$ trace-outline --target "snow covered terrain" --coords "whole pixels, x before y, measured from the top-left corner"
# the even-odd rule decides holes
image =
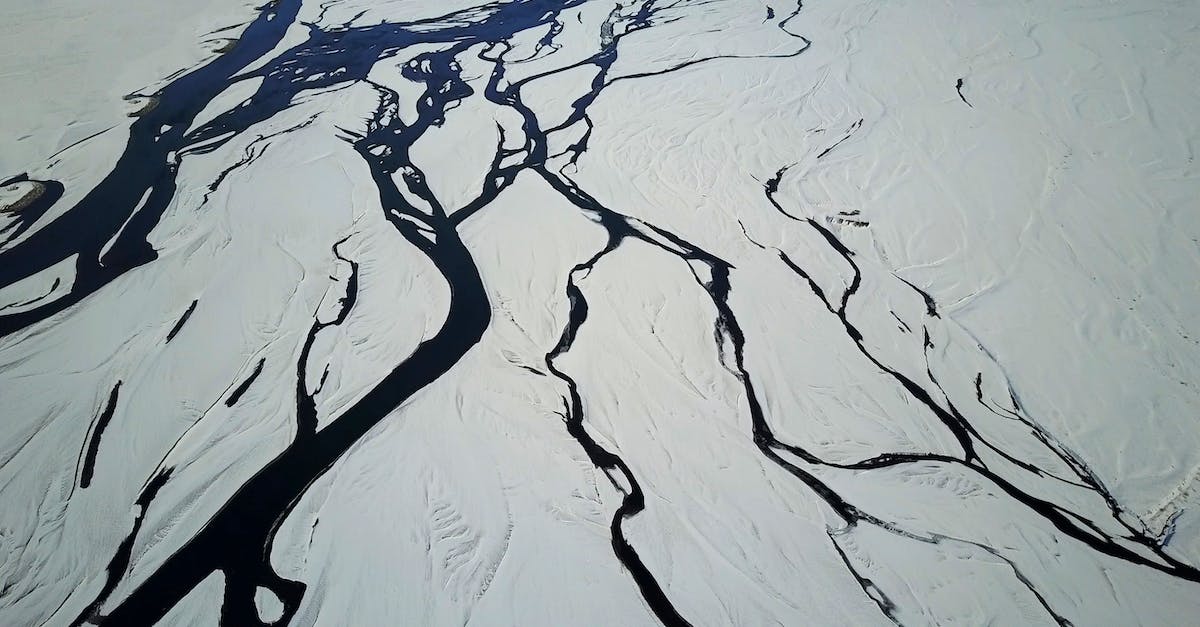
[[[1187,1],[643,0],[387,0],[159,1],[12,0],[0,7],[0,474],[0,625],[980,625],[1186,625],[1200,617],[1200,98],[1200,3]]]

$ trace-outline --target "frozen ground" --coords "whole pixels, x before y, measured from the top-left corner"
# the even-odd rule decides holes
[[[278,0],[260,8],[239,2],[15,0],[0,8],[0,584],[0,625],[318,625],[963,624],[1188,625],[1200,614],[1200,166],[1200,4],[1165,0],[1029,2],[602,0]]]

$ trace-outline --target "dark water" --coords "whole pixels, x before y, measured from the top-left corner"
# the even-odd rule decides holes
[[[690,623],[623,533],[622,523],[645,509],[645,495],[628,463],[586,433],[586,410],[576,381],[556,364],[588,320],[588,300],[577,281],[630,238],[646,243],[687,264],[717,312],[712,338],[749,401],[752,424],[751,438],[764,458],[802,482],[848,525],[869,524],[892,530],[892,525],[847,499],[801,465],[864,471],[923,462],[960,466],[978,475],[1065,534],[1104,554],[1199,582],[1200,572],[1167,556],[1156,541],[1123,521],[1121,508],[1085,465],[1042,434],[1047,447],[1077,475],[1072,480],[1103,496],[1129,535],[1115,539],[1062,507],[1024,492],[981,461],[979,450],[988,449],[1022,471],[1039,476],[1044,471],[999,449],[978,432],[938,386],[918,383],[874,354],[846,310],[858,294],[862,273],[851,251],[820,223],[789,212],[774,198],[787,166],[764,184],[765,198],[785,217],[814,232],[851,269],[853,279],[840,294],[827,294],[800,264],[778,250],[779,260],[822,302],[863,356],[942,422],[961,448],[961,455],[887,454],[852,464],[830,464],[804,449],[780,441],[770,429],[744,358],[746,339],[730,301],[733,265],[674,233],[604,205],[551,162],[575,164],[588,149],[592,122],[587,112],[606,87],[622,80],[648,79],[721,56],[692,59],[657,71],[610,77],[625,38],[680,12],[673,4],[648,0],[613,10],[594,33],[595,54],[538,77],[508,81],[512,36],[534,28],[546,28],[533,54],[555,54],[566,31],[561,15],[584,0],[490,2],[469,10],[413,22],[355,26],[308,25],[308,38],[248,73],[245,69],[272,51],[299,15],[300,0],[280,0],[264,7],[233,48],[151,94],[156,104],[132,124],[126,148],[108,175],[65,213],[0,255],[0,287],[12,285],[78,253],[76,280],[68,292],[22,313],[0,314],[0,336],[40,323],[102,289],[120,276],[157,258],[147,239],[175,195],[179,161],[214,149],[291,107],[303,92],[359,83],[376,91],[379,104],[363,129],[345,129],[345,139],[367,166],[388,220],[407,242],[430,260],[450,288],[451,302],[443,327],[387,373],[362,398],[318,429],[315,394],[308,389],[308,355],[319,332],[345,321],[356,305],[360,282],[357,264],[334,247],[334,255],[352,269],[334,320],[313,322],[296,365],[296,437],[288,447],[239,487],[203,527],[124,599],[109,598],[127,571],[145,511],[172,474],[170,467],[150,478],[135,504],[140,514],[109,563],[104,590],[74,624],[153,625],[214,570],[225,573],[222,625],[261,625],[253,599],[257,587],[269,588],[283,603],[282,625],[295,616],[306,591],[303,583],[282,579],[268,560],[277,529],[309,488],[364,436],[415,393],[440,378],[477,344],[491,322],[491,308],[474,259],[457,232],[459,224],[487,206],[523,172],[533,174],[608,232],[607,244],[587,261],[574,267],[564,288],[571,312],[558,344],[545,357],[546,372],[562,382],[564,427],[624,496],[610,524],[613,550],[661,622],[676,626]],[[506,149],[503,128],[480,196],[449,215],[409,156],[412,146],[462,100],[478,96],[519,114],[524,144]],[[531,81],[584,65],[595,68],[593,80],[581,86],[566,120],[544,121],[522,100],[522,88]],[[399,93],[367,79],[373,66],[387,59],[403,62],[403,78],[424,87],[415,122],[401,122]],[[198,114],[225,88],[253,77],[263,82],[250,99],[189,132]],[[90,484],[103,432],[120,398],[116,385],[83,453],[83,490]],[[460,62],[472,49],[493,67],[481,94],[464,79]],[[62,197],[62,185],[46,180],[47,191],[22,217],[22,233]],[[870,580],[860,575],[833,542],[864,592],[891,618],[895,605]],[[588,130],[563,153],[548,155],[550,135],[583,125]],[[796,39],[796,50],[773,58],[798,56],[812,43],[786,30],[800,10],[800,5],[775,25]],[[224,402],[232,408],[262,374],[263,359]],[[198,304],[195,300],[169,332],[168,342],[182,332]],[[226,168],[209,187],[213,191],[230,171],[253,163],[252,155]],[[932,297],[910,285],[926,301],[930,318],[939,315]],[[431,208],[423,210],[409,202],[400,185]],[[409,52],[417,44],[439,44],[435,51]],[[1063,621],[1031,586],[1054,620]],[[827,147],[817,158],[834,151],[846,137]],[[938,538],[909,536],[936,544]]]

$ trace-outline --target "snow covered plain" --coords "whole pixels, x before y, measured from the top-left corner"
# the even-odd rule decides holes
[[[1200,165],[1200,5],[1194,2],[813,0],[802,5],[742,0],[275,1],[261,8],[239,2],[13,0],[0,8],[0,625],[122,625],[978,624],[1185,625],[1200,617]]]

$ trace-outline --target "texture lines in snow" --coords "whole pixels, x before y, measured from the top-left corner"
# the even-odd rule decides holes
[[[637,90],[675,90],[682,99],[704,91],[706,77],[756,68],[765,84],[824,45],[802,34],[809,9],[713,0],[606,2],[594,0],[373,4],[279,0],[266,5],[216,57],[169,78],[144,100],[112,169],[81,191],[68,176],[9,177],[0,234],[0,367],[14,367],[71,341],[72,320],[116,310],[127,294],[161,294],[161,310],[112,345],[62,352],[61,373],[101,371],[87,417],[58,417],[54,404],[5,451],[4,499],[33,499],[31,521],[3,542],[23,545],[0,565],[0,615],[20,623],[143,625],[215,615],[226,625],[308,624],[350,609],[330,604],[359,592],[329,577],[339,547],[373,543],[357,522],[422,556],[389,565],[430,585],[425,595],[389,581],[363,583],[401,613],[357,620],[456,622],[544,602],[556,592],[522,589],[520,568],[552,570],[558,557],[529,538],[549,519],[587,542],[567,549],[563,597],[582,594],[595,568],[601,597],[635,605],[620,615],[672,625],[829,619],[904,623],[1006,620],[1065,625],[1086,623],[1135,596],[1162,616],[1188,616],[1200,571],[1168,546],[1189,482],[1148,517],[1124,503],[1118,490],[1062,436],[1023,406],[999,362],[924,289],[858,246],[872,223],[856,208],[821,217],[791,194],[813,164],[837,160],[872,123],[849,111],[802,146],[750,155],[755,137],[727,138],[739,181],[755,194],[713,216],[673,202],[668,175],[652,198],[612,167],[614,134],[636,144],[652,112],[626,112],[628,128],[608,129],[615,101],[636,109]],[[802,425],[829,416],[793,396],[821,386],[770,371],[772,363],[826,359],[854,395],[833,419],[870,427],[835,443]],[[255,274],[259,254],[281,302],[227,288],[167,289],[189,258],[233,259],[222,280]],[[500,278],[512,231],[528,239],[537,263],[511,310]],[[66,465],[41,478],[25,458],[52,436],[77,442]],[[523,491],[518,468],[565,477],[571,504]],[[155,376],[195,383],[203,397],[175,402],[134,358],[163,359]],[[25,553],[83,539],[102,548],[66,565]],[[614,362],[675,386],[651,394],[616,382]],[[614,272],[637,297],[660,298],[658,310],[627,313],[608,276]],[[461,460],[383,446],[413,436],[431,448],[464,446]],[[275,185],[323,188],[310,199],[250,192],[269,177]],[[774,341],[809,336],[828,355],[790,355]],[[567,214],[579,227],[520,228],[522,214],[553,225],[549,213]],[[688,319],[660,317],[672,296],[696,305]],[[984,107],[959,77],[952,93],[974,114]],[[787,115],[757,122],[759,134],[792,133]],[[234,357],[206,364],[206,333]],[[724,471],[736,477],[737,489],[703,485]],[[374,465],[368,477],[343,470],[356,459]],[[464,490],[470,472],[499,476]],[[530,620],[549,623],[553,607]]]

